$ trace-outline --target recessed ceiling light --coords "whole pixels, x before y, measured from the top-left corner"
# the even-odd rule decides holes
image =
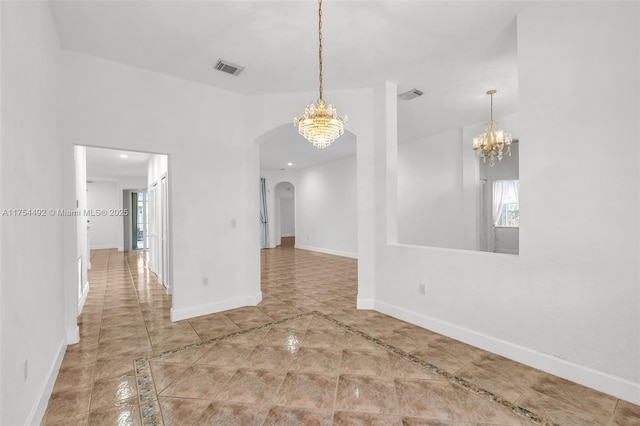
[[[292,166],[294,164],[292,162],[288,162],[287,164],[288,166]]]
[[[128,158],[128,155],[124,154],[121,154],[120,157],[121,158],[125,159]]]

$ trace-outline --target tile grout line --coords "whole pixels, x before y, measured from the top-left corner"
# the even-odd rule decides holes
[[[137,399],[138,403],[139,413],[142,423],[145,424],[145,413],[157,411],[160,421],[151,422],[155,425],[159,426],[163,425],[162,419],[161,408],[157,399],[157,394],[151,372],[151,368],[149,362],[139,364],[137,359],[133,359],[134,373],[136,380],[136,388],[138,395]],[[132,288],[133,288],[140,313],[146,332],[149,345],[153,354],[153,347],[146,321],[143,314],[137,289],[134,283],[131,271],[131,266],[128,257],[124,256]],[[143,410],[143,400],[141,392],[141,386],[148,392],[151,391],[156,397],[150,401],[144,401],[146,410]],[[138,378],[140,373],[142,380]]]
[[[136,299],[137,304],[139,309],[142,320],[144,323],[145,329],[147,332],[147,338],[152,351],[153,351],[153,347],[144,315],[142,311],[141,305],[137,289],[134,283],[133,277],[131,272],[131,268],[128,257],[124,254],[125,263],[126,261],[127,270],[130,280]]]
[[[312,312],[352,333],[364,338],[389,352],[395,353],[404,359],[429,370],[434,373],[444,377],[450,382],[460,386],[469,391],[481,396],[487,397],[491,401],[509,410],[518,416],[523,417],[539,425],[548,426],[561,426],[555,423],[546,420],[527,409],[518,406],[492,393],[446,371],[422,359],[384,342],[367,334],[318,311]]]
[[[335,414],[336,409],[335,411],[336,404],[338,397],[338,391],[341,374],[340,370],[339,372],[338,370],[338,375],[334,392],[334,398],[332,408],[332,412],[331,416],[332,420],[332,424],[334,422]],[[340,364],[342,365],[343,358],[344,354],[344,348],[340,353]]]
[[[95,358],[93,363],[94,367],[91,384],[90,399],[89,405],[87,413],[87,421],[88,423],[91,415],[91,409],[93,405],[93,392],[95,385],[96,378],[98,366],[98,358],[100,347],[100,338],[102,329],[102,325],[104,316],[104,302],[106,291],[106,287],[109,281],[108,278],[108,273],[110,265],[111,252],[110,249],[107,253],[106,267],[105,272],[105,280],[104,289],[101,293],[100,298],[101,302],[100,317],[100,327],[98,331],[98,337],[96,345],[96,353]],[[87,272],[87,276],[89,275]]]
[[[280,324],[306,316],[316,315],[386,350],[395,354],[412,363],[444,377],[450,382],[459,386],[477,395],[486,397],[490,401],[495,403],[517,415],[541,426],[560,426],[556,423],[546,421],[541,417],[526,409],[518,406],[494,394],[431,364],[367,334],[318,311],[310,311],[278,321],[267,323],[225,335],[216,337],[202,343],[189,345],[173,350],[165,351],[158,355],[154,355],[142,358],[136,360],[136,379],[139,371],[142,378],[138,383],[144,385],[145,394],[139,393],[139,398],[141,405],[141,415],[143,414],[142,405],[143,400],[148,410],[147,417],[143,416],[143,424],[161,426],[163,422],[153,378],[151,374],[149,360],[167,356],[207,344],[216,342]],[[334,398],[334,408],[337,395],[337,383]],[[335,413],[332,409],[332,418]],[[146,418],[150,422],[145,422]]]
[[[290,321],[313,313],[310,312],[301,314],[278,321],[263,324],[246,329],[215,337],[204,342],[191,344],[172,350],[163,351],[162,353],[141,358],[135,360],[135,369],[136,381],[138,388],[138,398],[140,406],[140,412],[143,426],[162,426],[164,424],[154,380],[151,372],[150,361],[157,358],[159,359],[171,355],[208,344],[243,335]]]

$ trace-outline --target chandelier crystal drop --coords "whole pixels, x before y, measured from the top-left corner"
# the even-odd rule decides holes
[[[344,133],[344,127],[347,117],[341,118],[337,113],[336,109],[331,103],[327,102],[323,99],[322,48],[322,0],[319,0],[318,16],[319,20],[318,30],[319,38],[319,98],[314,102],[306,106],[305,111],[303,116],[294,118],[294,125],[298,127],[299,133],[315,146],[318,148],[325,148],[329,146],[340,136]]]
[[[511,155],[511,150],[512,138],[511,134],[497,129],[497,121],[493,121],[493,95],[498,91],[494,90],[490,90],[485,93],[491,96],[491,114],[490,119],[486,124],[485,132],[480,134],[473,139],[473,148],[476,152],[477,157],[482,158],[485,163],[488,158],[490,167],[495,165],[496,160],[501,161],[505,155]]]

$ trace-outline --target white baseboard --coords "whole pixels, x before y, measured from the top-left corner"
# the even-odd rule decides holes
[[[79,343],[80,339],[79,330],[79,326],[75,325],[77,326],[71,328],[71,329],[67,330],[67,345]]]
[[[256,306],[262,299],[262,294],[260,291],[257,295],[233,299],[182,309],[177,309],[171,308],[171,321],[175,322],[196,317],[215,313],[236,308],[248,306]]]
[[[640,406],[640,383],[636,383],[584,366],[546,354],[465,328],[396,306],[378,301],[374,301],[375,310],[477,347],[574,382]]]
[[[357,253],[347,252],[338,250],[328,249],[310,246],[295,244],[295,248],[298,249],[312,251],[339,256],[352,258],[357,259]]]
[[[30,412],[25,424],[29,425],[34,424],[40,424],[44,416],[56,379],[66,351],[67,345],[64,340],[59,343],[58,353],[55,359],[49,369],[43,385],[39,392],[35,403]]]
[[[92,245],[90,246],[90,250],[113,249],[117,249],[119,245],[115,244],[99,244],[97,245]]]
[[[83,293],[83,294],[79,301],[78,306],[78,315],[80,315],[81,314],[87,298],[90,289],[90,285],[89,281],[87,281],[84,287],[85,287]]]
[[[247,298],[249,307],[250,306],[254,306],[259,304],[262,300],[262,292],[260,291],[256,295]]]
[[[504,254],[508,254],[517,255],[519,254],[519,250],[505,249],[500,249],[502,250],[497,250],[496,253]]]
[[[358,309],[365,310],[371,310],[375,309],[375,303],[374,299],[371,299],[357,298],[357,304],[356,308]]]

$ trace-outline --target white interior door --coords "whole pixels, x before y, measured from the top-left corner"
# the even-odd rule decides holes
[[[149,193],[149,213],[148,211],[149,225],[148,241],[149,247],[149,264],[150,270],[157,274],[158,274],[158,262],[157,221],[157,209],[156,205],[157,201],[157,185],[155,182],[151,187]]]
[[[169,264],[168,259],[169,256],[168,251],[168,192],[167,177],[163,176],[161,180],[161,235],[160,239],[161,245],[161,259],[162,283],[165,287],[170,292],[169,272],[168,267]]]

